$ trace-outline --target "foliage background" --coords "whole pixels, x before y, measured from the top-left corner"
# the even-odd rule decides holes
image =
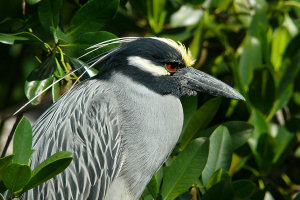
[[[0,2],[0,64],[1,68],[0,81],[0,135],[5,124],[12,114],[19,107],[53,82],[78,66],[76,58],[84,53],[86,48],[92,45],[111,38],[129,36],[159,36],[181,41],[190,48],[197,61],[195,67],[213,75],[233,86],[245,96],[246,102],[215,98],[202,94],[194,98],[182,98],[185,111],[185,121],[182,136],[171,157],[152,179],[143,195],[142,199],[175,199],[266,199],[299,199],[300,181],[300,105],[300,33],[300,1],[228,0],[127,0],[81,0],[11,0]],[[59,83],[54,85],[45,97],[36,99],[33,103],[38,104],[42,101],[55,100],[75,82],[79,74],[72,74]],[[102,52],[97,52],[82,60],[86,60]]]

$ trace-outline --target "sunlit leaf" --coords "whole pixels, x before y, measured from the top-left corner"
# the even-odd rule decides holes
[[[13,152],[14,156],[13,158],[13,162],[21,164],[28,164],[30,158],[32,153],[32,130],[30,122],[27,118],[23,117],[16,128],[14,135],[13,142]]]
[[[162,196],[164,200],[171,200],[178,196],[189,189],[192,185],[194,183],[198,182],[198,178],[201,174],[207,160],[209,144],[209,140],[202,138],[198,138],[190,143],[183,151],[179,153],[178,157],[172,162],[172,164],[164,169],[164,173],[162,189]]]
[[[224,172],[228,170],[230,166],[232,154],[232,147],[231,138],[228,131],[226,127],[222,126],[219,126],[210,137],[210,142],[208,158],[207,162],[204,169],[202,173],[202,177],[203,183],[206,186],[210,178],[215,172],[221,168],[222,168]]]
[[[12,163],[12,164],[8,166],[2,178],[5,185],[12,193],[21,189],[27,184],[30,179],[31,175],[31,170],[29,166],[27,165],[23,165],[16,163]]]
[[[42,91],[46,88],[53,82],[53,78],[51,76],[50,78],[40,81],[35,81],[25,82],[25,94],[28,99],[31,99],[35,97]],[[33,105],[36,105],[40,103],[42,99],[42,97],[46,94],[44,93],[41,95],[33,101],[32,102]]]
[[[60,151],[51,156],[44,161],[34,169],[32,173],[32,177],[28,183],[25,187],[24,190],[28,190],[52,178],[63,171],[69,165],[73,158],[72,153],[64,151]]]

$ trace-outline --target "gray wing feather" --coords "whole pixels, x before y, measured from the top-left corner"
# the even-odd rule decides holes
[[[65,95],[42,115],[35,125],[33,130],[34,134],[33,147],[36,151],[31,161],[31,166],[35,167],[48,157],[59,151],[64,150],[72,152],[74,159],[68,168],[62,173],[46,183],[39,186],[30,191],[25,195],[26,199],[103,199],[110,184],[117,175],[121,166],[121,147],[120,126],[119,117],[117,111],[117,101],[113,98],[108,99],[107,96],[114,96],[112,95],[107,95],[100,83],[96,80],[89,80],[80,85],[72,90],[69,94]]]

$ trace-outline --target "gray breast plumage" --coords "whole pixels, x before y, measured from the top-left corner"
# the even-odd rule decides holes
[[[134,83],[131,79],[119,74],[114,74],[109,81],[95,79],[84,82],[68,94],[71,98],[62,97],[59,101],[64,101],[64,104],[55,104],[39,119],[34,127],[34,149],[36,150],[31,163],[33,167],[57,151],[64,150],[73,152],[74,159],[71,164],[64,172],[53,179],[31,191],[26,194],[27,199],[103,199],[107,200],[118,199],[138,199],[152,176],[159,168],[173,149],[179,137],[183,121],[183,114],[181,104],[177,97],[170,95],[160,95],[142,85]]]

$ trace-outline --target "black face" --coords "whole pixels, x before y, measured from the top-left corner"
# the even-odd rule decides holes
[[[237,99],[244,99],[241,95],[229,86],[222,82],[206,74],[191,67],[186,66],[182,56],[175,48],[164,42],[153,38],[141,38],[134,41],[122,44],[116,52],[112,54],[98,74],[101,74],[106,71],[116,70],[131,78],[135,81],[146,86],[147,87],[152,90],[163,95],[170,94],[174,95],[178,97],[195,95],[199,92],[206,92],[216,96],[220,96]],[[128,57],[133,57],[142,58],[145,62],[140,65],[145,65],[148,63],[149,67],[153,65],[158,66],[166,70],[168,74],[155,75],[149,71],[141,70],[144,68],[131,65],[128,61]],[[148,61],[152,63],[150,65]]]

